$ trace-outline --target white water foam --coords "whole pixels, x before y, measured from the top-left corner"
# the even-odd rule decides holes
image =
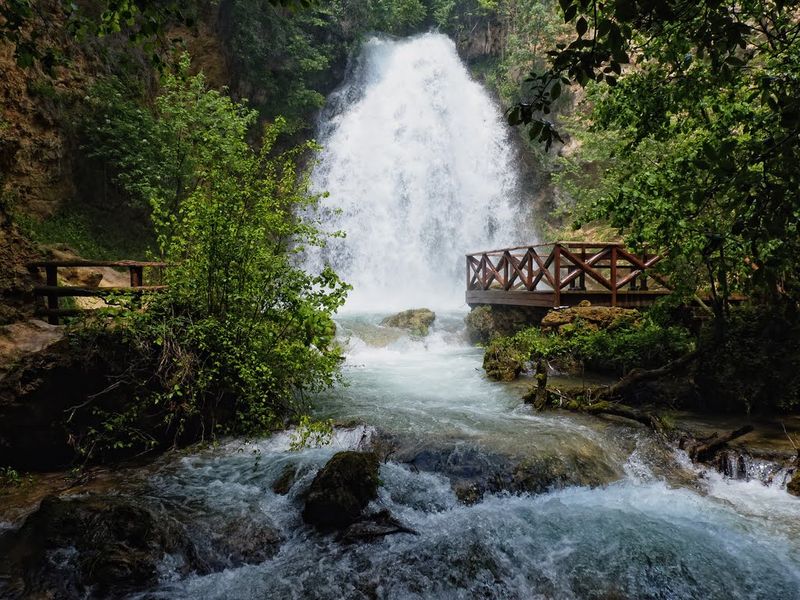
[[[463,305],[466,252],[533,241],[526,217],[520,220],[520,194],[516,160],[500,110],[483,87],[473,80],[457,55],[454,43],[444,35],[431,33],[403,40],[373,38],[367,42],[344,87],[332,96],[320,124],[320,141],[324,149],[312,177],[314,189],[331,194],[323,203],[324,224],[347,234],[345,239],[331,240],[328,247],[312,258],[312,263],[329,262],[346,281],[354,286],[346,307],[347,311],[389,311],[422,306],[452,309]]]

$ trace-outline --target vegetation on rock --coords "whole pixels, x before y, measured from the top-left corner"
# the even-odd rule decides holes
[[[543,322],[554,322],[555,333],[547,332],[543,328],[531,327],[512,336],[496,338],[487,345],[484,366],[490,377],[503,380],[513,380],[528,362],[542,359],[548,361],[555,360],[564,368],[581,371],[585,369],[597,372],[623,375],[633,368],[656,368],[693,350],[693,336],[686,330],[677,326],[661,326],[646,315],[639,315],[619,309],[593,307],[584,309],[570,309],[573,320],[567,323],[562,315],[546,316]],[[579,311],[590,311],[596,317],[591,321],[583,320]]]
[[[422,308],[420,309],[411,309],[389,316],[381,321],[381,325],[402,329],[406,329],[415,335],[425,337],[429,332],[429,328],[433,323],[435,319],[435,313],[428,309]]]

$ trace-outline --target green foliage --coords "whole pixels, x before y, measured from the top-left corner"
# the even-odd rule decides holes
[[[182,182],[157,180],[148,192],[160,255],[170,265],[165,274],[168,291],[144,298],[145,310],[120,313],[114,330],[124,337],[135,358],[123,377],[126,386],[134,386],[138,400],[122,411],[103,408],[95,416],[96,426],[84,442],[84,448],[146,448],[163,441],[167,431],[177,440],[212,436],[218,433],[254,434],[280,427],[307,411],[306,395],[331,385],[337,377],[341,354],[334,342],[335,326],[330,315],[343,303],[347,288],[329,268],[313,275],[298,268],[298,254],[306,244],[323,243],[314,223],[300,218],[318,199],[308,194],[308,180],[298,166],[298,158],[314,149],[313,143],[275,154],[275,142],[285,124],[281,119],[265,129],[260,148],[254,150],[246,139],[255,113],[220,93],[206,89],[201,75],[189,76],[187,59],[177,73],[165,75],[162,94],[156,99],[153,119],[166,169]],[[137,156],[128,156],[126,164],[138,165]]]
[[[295,451],[301,450],[307,448],[312,448],[321,447],[329,444],[333,435],[333,420],[328,420],[324,421],[312,420],[309,416],[305,415],[300,418],[295,433],[291,434],[290,445],[290,450]]]
[[[709,409],[737,412],[769,412],[774,410],[787,411],[800,407],[800,320],[796,314],[788,316],[783,312],[761,307],[743,307],[734,309],[721,332],[712,323],[703,329],[698,345],[698,360],[695,381]]]
[[[2,467],[0,470],[0,484],[4,487],[10,488],[11,487],[17,487],[23,483],[23,479],[19,472],[10,467]]]
[[[14,220],[30,239],[47,246],[65,246],[73,250],[82,257],[98,260],[145,259],[153,244],[152,233],[146,228],[118,222],[117,216],[99,215],[86,206],[68,204],[53,215],[41,220],[20,214],[14,214]]]
[[[739,290],[768,303],[796,305],[800,300],[800,202],[796,191],[800,185],[800,100],[796,93],[800,79],[800,47],[796,42],[800,27],[796,17],[797,2],[756,1],[751,3],[625,0],[602,3],[591,0],[561,0],[566,22],[573,22],[577,36],[570,45],[557,45],[551,55],[552,69],[531,75],[538,88],[511,113],[515,122],[536,123],[544,142],[553,141],[553,125],[541,117],[559,80],[587,86],[592,81],[608,84],[590,91],[593,109],[590,119],[596,130],[610,132],[613,140],[599,166],[605,169],[600,193],[588,192],[583,218],[606,218],[626,234],[631,245],[648,244],[668,252],[673,283],[691,294],[703,284],[718,318],[727,315],[731,295]],[[636,67],[621,71],[634,55]]]
[[[128,89],[115,77],[98,80],[87,97],[87,108],[82,125],[83,151],[88,159],[97,162],[96,170],[124,192],[129,203],[134,206],[147,207],[150,198],[160,186],[168,185],[168,181],[183,181],[179,173],[175,173],[174,165],[165,161],[165,146],[167,141],[158,121],[140,99],[142,95],[141,90]]]
[[[580,320],[562,327],[559,333],[545,333],[537,327],[528,328],[510,337],[496,338],[487,347],[487,352],[493,352],[499,349],[511,349],[519,354],[523,362],[540,359],[550,360],[565,359],[594,371],[623,375],[634,368],[650,369],[659,367],[693,350],[693,338],[687,330],[677,326],[662,326],[648,318],[639,321],[622,321],[606,329],[598,329],[590,327]]]

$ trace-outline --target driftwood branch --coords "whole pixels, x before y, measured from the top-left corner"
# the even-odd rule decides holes
[[[723,435],[715,434],[704,440],[695,440],[683,443],[682,446],[687,452],[689,456],[693,461],[698,462],[705,461],[709,459],[720,449],[728,443],[744,435],[753,431],[753,426],[749,424]]]
[[[674,373],[682,369],[689,363],[696,358],[697,352],[693,351],[659,368],[650,370],[634,369],[616,383],[598,392],[598,399],[609,399],[623,396],[625,391],[633,386],[644,382],[656,380]]]
[[[607,415],[625,418],[631,420],[638,422],[659,433],[663,432],[665,427],[663,421],[656,415],[647,411],[643,411],[618,403],[602,400],[589,403],[583,403],[573,399],[566,402],[562,402],[560,407],[577,412],[582,412],[594,415]]]

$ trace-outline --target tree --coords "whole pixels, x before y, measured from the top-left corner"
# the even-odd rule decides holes
[[[176,175],[147,187],[161,257],[170,265],[164,277],[169,289],[145,299],[146,310],[124,312],[117,328],[137,351],[123,378],[140,392],[125,410],[107,414],[98,435],[84,443],[99,449],[115,444],[139,444],[142,415],[158,415],[160,426],[178,439],[190,424],[193,431],[247,434],[281,427],[307,410],[307,392],[320,390],[336,381],[342,350],[334,343],[335,327],[331,316],[343,303],[348,288],[329,267],[318,273],[307,273],[297,263],[304,245],[324,242],[314,223],[301,217],[318,199],[309,193],[307,177],[298,165],[298,158],[315,149],[313,142],[276,154],[275,142],[286,122],[280,119],[265,128],[258,150],[248,144],[248,133],[256,113],[221,93],[206,89],[202,75],[190,76],[188,56],[183,58],[176,73],[167,73],[152,116],[162,169],[143,169],[143,173],[164,173]],[[145,144],[129,147],[129,156],[118,165],[138,168],[154,159]],[[163,431],[153,438],[163,439]]]
[[[589,87],[594,106],[590,118],[594,130],[613,132],[617,143],[609,149],[603,196],[595,196],[584,214],[605,217],[626,233],[633,244],[649,243],[670,252],[672,275],[687,284],[701,269],[717,316],[725,315],[731,294],[739,289],[770,303],[796,306],[800,298],[800,192],[800,99],[796,92],[800,85],[800,23],[796,10],[800,3],[763,0],[748,2],[619,0],[608,2],[559,0],[566,20],[575,24],[576,39],[551,51],[551,69],[531,74],[532,94],[509,113],[512,124],[529,124],[531,135],[548,145],[560,137],[556,126],[546,115],[564,83]]]

